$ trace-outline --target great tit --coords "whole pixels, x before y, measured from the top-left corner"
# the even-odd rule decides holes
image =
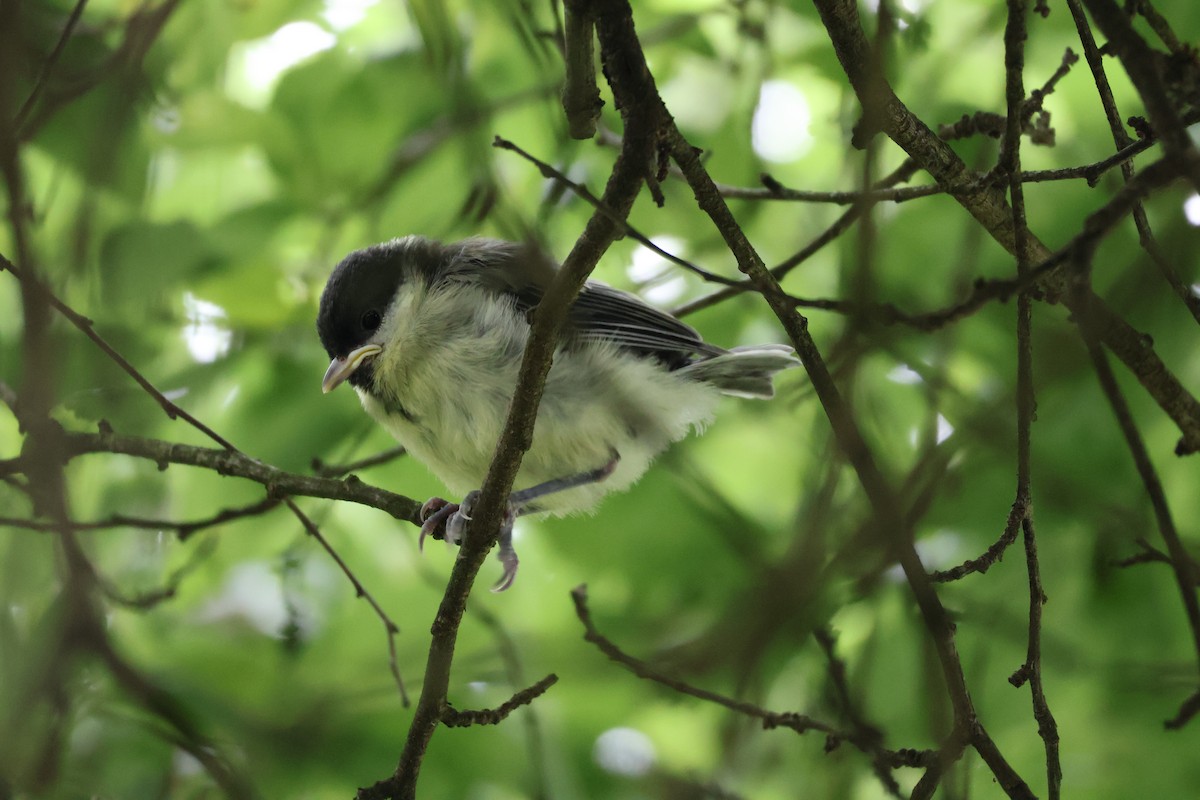
[[[444,524],[447,541],[458,541],[506,420],[530,328],[530,317],[557,268],[533,247],[483,237],[447,244],[411,235],[350,253],[333,269],[320,300],[317,331],[331,362],[321,384],[326,393],[346,381],[355,388],[366,411],[452,491],[466,496],[461,506],[433,497],[423,509],[422,538]],[[590,280],[572,306],[556,348],[537,415],[531,447],[523,459],[498,543],[504,574],[494,591],[511,586],[518,564],[511,540],[511,519],[528,512],[560,515],[591,508],[608,492],[629,488],[668,445],[710,421],[721,394],[750,398],[772,398],[774,372],[800,364],[790,347],[770,344],[728,350],[706,343],[693,328],[626,292]]]

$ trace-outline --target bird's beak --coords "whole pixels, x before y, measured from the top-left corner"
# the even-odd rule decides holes
[[[383,348],[375,344],[367,344],[352,351],[343,358],[333,358],[324,376],[322,383],[322,393],[328,393],[350,377],[365,361],[381,352]]]

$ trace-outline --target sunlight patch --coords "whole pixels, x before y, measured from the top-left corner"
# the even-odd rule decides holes
[[[219,306],[199,299],[190,293],[185,293],[183,298],[187,324],[182,331],[189,353],[197,363],[211,363],[228,353],[233,335],[222,323],[226,316],[224,310]]]
[[[899,364],[887,373],[887,379],[895,383],[906,385],[913,385],[922,383],[924,380],[921,375],[906,364]]]
[[[1184,201],[1183,208],[1185,217],[1190,225],[1200,227],[1200,194],[1192,194]]]
[[[763,83],[752,123],[752,148],[761,159],[777,163],[790,162],[807,153],[814,141],[810,132],[811,112],[807,99],[799,89],[789,82],[778,80],[770,80]]]
[[[237,45],[231,49],[230,64],[231,79],[226,91],[231,97],[252,107],[264,107],[274,87],[284,72],[307,58],[333,47],[337,40],[336,36],[313,22],[301,21],[286,24],[267,37]]]
[[[629,278],[639,285],[643,298],[655,305],[668,305],[680,299],[686,291],[687,283],[683,274],[675,273],[673,264],[658,253],[644,246],[634,250],[631,262],[626,271]],[[651,237],[651,241],[664,251],[678,256],[684,251],[685,243],[677,237],[665,235]]]
[[[594,748],[594,759],[600,767],[611,773],[631,777],[637,777],[647,774],[653,766],[656,759],[655,749],[649,737],[637,730],[625,727],[618,727],[607,730],[598,736]]]
[[[377,4],[378,0],[326,0],[321,16],[337,31],[342,31],[354,26],[364,19],[368,10]]]

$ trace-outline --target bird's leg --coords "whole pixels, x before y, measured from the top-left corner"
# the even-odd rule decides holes
[[[511,586],[515,579],[519,561],[512,543],[513,523],[517,517],[540,511],[535,500],[548,495],[604,480],[614,472],[620,456],[614,451],[611,460],[600,468],[564,478],[554,479],[510,494],[503,514],[498,540],[498,557],[503,566],[503,573],[500,579],[492,588],[493,593],[503,591]],[[472,491],[458,504],[450,503],[440,498],[431,498],[421,509],[422,527],[420,541],[429,535],[434,535],[440,526],[445,525],[444,540],[452,544],[460,544],[465,535],[467,522],[471,520],[471,513],[480,491]]]

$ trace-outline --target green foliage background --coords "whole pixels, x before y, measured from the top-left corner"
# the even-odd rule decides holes
[[[616,150],[568,138],[557,94],[562,72],[551,3],[380,0],[343,28],[320,2],[189,0],[172,8],[156,38],[146,21],[158,5],[92,0],[27,120],[22,152],[37,260],[48,283],[163,391],[255,458],[300,473],[389,448],[350,392],[319,393],[325,359],[313,323],[323,279],[344,252],[398,235],[537,237],[563,258],[592,209],[514,154],[490,146],[499,134],[600,192]],[[830,626],[858,705],[893,747],[936,747],[949,719],[939,676],[906,585],[861,535],[867,508],[802,372],[782,375],[775,402],[726,401],[712,429],[677,446],[629,493],[608,499],[595,516],[524,524],[517,535],[523,566],[515,588],[498,596],[477,589],[462,632],[449,696],[458,708],[494,706],[550,671],[560,683],[500,726],[439,730],[422,771],[422,797],[667,797],[872,798],[885,796],[865,757],[847,745],[825,754],[821,737],[774,730],[629,675],[584,641],[567,592],[586,582],[599,628],[627,649],[696,684],[780,710],[840,721],[824,655],[809,633]],[[150,676],[269,798],[345,798],[393,770],[410,718],[391,679],[383,627],[325,554],[284,509],[178,540],[168,532],[118,528],[80,533],[95,570],[124,598],[172,585],[175,595],[144,610],[108,600],[105,619],[115,647]],[[1060,727],[1067,796],[1189,798],[1200,784],[1198,726],[1167,734],[1161,724],[1195,688],[1195,655],[1166,565],[1112,566],[1157,536],[1143,489],[1074,328],[1061,307],[1035,306],[1034,499],[1045,588],[1045,688]],[[811,327],[888,473],[922,509],[919,543],[930,568],[946,568],[981,553],[1001,532],[1015,485],[1013,306],[998,302],[933,334],[812,311]],[[865,156],[847,145],[859,109],[815,12],[807,3],[644,1],[634,9],[652,70],[667,103],[719,182],[754,187],[763,171],[795,189],[859,189]],[[0,797],[196,798],[218,796],[209,777],[94,659],[58,660],[65,623],[56,538],[46,532],[0,527]],[[803,298],[866,295],[918,313],[961,300],[975,279],[1010,277],[1015,264],[951,199],[936,197],[876,207],[868,229],[856,228],[794,271],[783,286]],[[900,96],[931,125],[1004,108],[1003,4],[981,0],[904,2],[887,72]],[[980,715],[1009,759],[1040,794],[1045,767],[1027,692],[1005,680],[1026,656],[1027,581],[1019,549],[990,571],[942,588]],[[455,553],[436,543],[419,554],[414,529],[369,508],[302,498],[329,541],[400,626],[399,667],[411,686],[419,686],[433,616]],[[61,423],[80,431],[106,420],[119,432],[208,445],[193,429],[174,421],[71,327],[55,321],[53,363],[22,365],[20,287],[0,273],[0,379],[19,394],[24,369],[53,371]],[[74,460],[67,471],[73,515],[83,522],[120,514],[187,521],[262,498],[260,485],[102,453]],[[1200,388],[1196,324],[1156,276],[1129,223],[1105,240],[1095,275],[1098,290],[1154,344],[1187,388]],[[1048,99],[1056,146],[1022,148],[1026,170],[1081,165],[1109,156],[1113,146],[1085,65],[1076,65]],[[736,277],[734,261],[681,182],[667,179],[662,209],[644,193],[630,220],[637,229],[710,270]],[[1170,455],[1179,432],[1118,366],[1185,540],[1197,545],[1200,461]],[[737,217],[769,265],[780,262],[820,234],[844,209],[828,204],[733,201]],[[1079,179],[1026,186],[1031,229],[1056,249],[1121,185],[1115,169],[1092,189]],[[756,157],[750,130],[766,80],[794,85],[810,107],[807,148],[783,164]],[[762,300],[744,295],[688,317],[711,341],[728,346],[784,338]],[[73,5],[47,0],[20,5],[16,86],[27,96]],[[1189,283],[1199,282],[1196,240],[1177,188],[1152,197],[1147,209],[1164,250]],[[1055,3],[1049,18],[1032,17],[1025,86],[1041,85],[1077,40],[1067,11]],[[675,304],[714,290],[690,274],[628,270],[641,248],[628,238],[611,249],[595,276],[639,292],[681,279]],[[364,480],[419,499],[443,490],[419,464],[402,458],[360,473]],[[942,797],[999,797],[988,770],[971,756],[948,777]],[[305,34],[326,47],[270,76],[263,55]],[[1200,41],[1192,0],[1156,3],[1185,41]],[[14,417],[0,408],[0,458],[16,457],[24,440]],[[954,144],[973,167],[991,166],[997,144],[984,138]],[[1117,63],[1108,70],[1125,115],[1142,112]],[[29,517],[25,496],[0,483],[4,517]],[[878,142],[875,175],[899,165],[902,153]],[[600,736],[631,728],[614,767]],[[0,251],[12,257],[11,229],[2,229]],[[608,95],[606,128],[620,132]]]

